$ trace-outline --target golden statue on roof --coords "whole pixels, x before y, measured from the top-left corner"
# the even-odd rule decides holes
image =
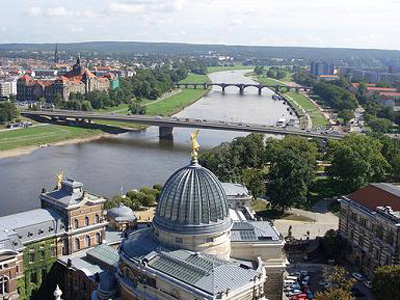
[[[199,130],[194,131],[196,132],[191,133],[191,143],[192,149],[191,154],[191,158],[193,161],[198,159],[198,153],[200,145],[199,145],[197,141],[197,137],[199,133]]]
[[[61,189],[61,184],[63,180],[64,173],[65,172],[61,171],[57,173],[57,181],[56,185],[54,189],[57,190]]]

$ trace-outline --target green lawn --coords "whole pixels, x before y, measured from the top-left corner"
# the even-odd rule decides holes
[[[270,78],[268,78],[264,75],[256,75],[252,72],[247,75],[256,81],[263,84],[270,85],[274,85],[285,86],[287,85],[277,80]]]
[[[312,120],[313,125],[313,129],[316,129],[318,127],[326,128],[327,127],[329,123],[325,116],[323,114],[314,103],[307,98],[304,94],[290,91],[292,92],[287,92],[284,94],[288,96],[294,101],[290,102],[296,106],[296,110],[298,110],[300,105],[308,114],[309,114]]]
[[[103,113],[108,112],[110,112],[124,110],[120,112],[123,113],[123,111],[127,111],[129,105],[125,103],[123,103],[117,106],[114,106],[101,109],[95,109],[94,111]]]
[[[58,125],[44,125],[46,126],[41,126],[2,132],[0,132],[0,151],[29,146],[38,146],[70,139],[91,137],[100,134],[102,130],[77,127],[64,126]]]
[[[190,73],[189,73],[188,77],[181,81],[179,82],[184,83],[207,83],[211,82],[208,76],[206,75],[201,75]]]
[[[172,115],[182,110],[186,107],[190,105],[200,99],[208,90],[201,88],[194,89],[192,88],[186,88],[188,89],[183,88],[181,93],[174,95],[156,103],[147,105],[147,110],[146,114],[149,115],[164,115],[162,116]]]
[[[225,66],[209,67],[207,68],[208,74],[221,71],[238,70],[245,70],[249,69],[250,70],[254,69],[254,66],[244,66],[243,64],[239,63],[240,64],[236,64],[233,66]]]

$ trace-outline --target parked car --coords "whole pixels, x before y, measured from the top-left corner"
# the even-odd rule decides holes
[[[372,281],[368,280],[363,282],[364,286],[368,288],[368,289],[372,289]]]
[[[362,281],[364,280],[364,276],[359,273],[355,272],[353,274],[352,272],[352,277],[356,279],[358,281]]]
[[[153,118],[157,120],[162,120],[162,117],[161,116],[157,116]]]

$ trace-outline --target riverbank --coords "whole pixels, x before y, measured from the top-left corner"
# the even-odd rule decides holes
[[[63,125],[51,124],[47,126],[41,126],[9,131],[0,132],[0,158],[2,158],[28,154],[37,149],[51,145],[52,146],[80,143],[98,139],[106,135],[113,134],[118,134],[130,130],[144,130],[148,126],[129,123],[125,123],[113,121],[104,121],[98,120],[91,126],[89,125],[84,127]],[[144,101],[147,111],[146,115],[155,115],[170,116],[177,113],[196,102],[208,93],[209,89],[202,89],[186,88],[188,89],[178,90],[164,95],[157,100],[151,101]],[[126,114],[128,111],[128,104],[123,104],[113,108],[108,108],[101,111],[105,113],[117,113]],[[187,80],[196,80],[204,82],[205,77],[209,83],[209,76],[190,74]]]
[[[301,91],[297,92],[291,91],[284,91],[280,94],[285,97],[292,107],[296,111],[300,121],[300,128],[309,130],[324,129],[329,125],[329,122],[321,108],[316,105],[305,93]],[[293,82],[288,82],[270,78],[268,78],[264,75],[257,76],[252,72],[250,72],[245,75],[251,78],[256,81],[263,84],[272,85],[276,85],[284,87],[287,86],[296,86],[297,84]]]
[[[2,158],[15,157],[17,156],[29,154],[36,150],[41,148],[55,146],[59,146],[71,144],[77,144],[84,143],[96,140],[111,134],[107,133],[103,133],[105,132],[88,137],[74,138],[66,140],[62,140],[57,142],[52,142],[49,144],[40,144],[28,146],[23,146],[16,148],[5,150],[0,150],[0,159]]]

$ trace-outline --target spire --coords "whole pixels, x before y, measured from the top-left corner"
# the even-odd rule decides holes
[[[77,65],[79,65],[80,67],[81,61],[81,54],[79,51],[77,59]]]
[[[58,64],[59,62],[58,50],[58,46],[56,43],[55,47],[54,60],[54,64]]]

